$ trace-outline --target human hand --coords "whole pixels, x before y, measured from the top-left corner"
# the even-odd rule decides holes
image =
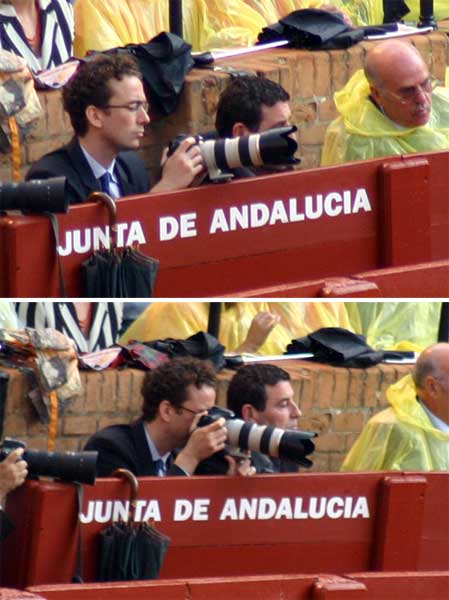
[[[336,6],[332,4],[321,4],[318,9],[324,10],[328,12],[336,14],[342,18],[345,24],[349,27],[354,27],[354,26],[351,19],[348,14]]]
[[[207,458],[216,452],[224,449],[227,438],[227,432],[224,418],[220,418],[206,426],[202,427],[197,427],[197,422],[202,415],[197,415],[192,424],[192,431],[188,440],[185,446],[178,455],[174,463],[189,473],[193,473],[199,462]]]
[[[27,463],[23,460],[21,460],[24,450],[23,448],[17,448],[8,455],[0,464],[0,500],[4,498],[8,493],[23,484],[28,474]]]
[[[229,467],[226,476],[252,476],[256,474],[256,469],[253,465],[252,467],[250,458],[245,458],[238,460],[230,455],[226,455],[225,458],[228,463]]]
[[[204,163],[200,149],[194,137],[188,137],[181,142],[176,150],[169,158],[164,151],[162,166],[162,176],[160,181],[152,189],[152,191],[171,191],[184,188],[199,180],[204,173]]]
[[[261,347],[272,330],[280,321],[280,316],[264,311],[259,313],[253,318],[244,343],[239,347],[238,351],[243,352],[256,352]]]

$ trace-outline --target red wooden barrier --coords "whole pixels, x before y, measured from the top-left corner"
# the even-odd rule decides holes
[[[67,584],[34,586],[27,589],[47,600],[77,600],[81,597],[85,600],[140,600],[146,598],[155,598],[162,600],[225,600],[239,597],[248,600],[394,600],[407,598],[407,600],[446,600],[449,596],[449,571],[441,572],[407,572],[357,573],[345,576],[325,575],[288,575],[224,578],[139,582],[110,583],[73,585]]]
[[[449,473],[409,474],[364,473],[346,474],[328,474],[268,475],[249,478],[203,477],[183,478],[141,478],[136,520],[155,518],[157,527],[172,538],[161,574],[162,578],[224,577],[273,574],[328,573],[339,574],[376,569],[387,570],[449,570]],[[8,509],[17,525],[16,532],[5,541],[3,556],[3,584],[20,587],[44,583],[70,582],[75,568],[77,512],[74,487],[69,484],[29,482],[9,496]],[[81,520],[83,533],[84,573],[87,582],[95,579],[97,559],[97,533],[109,523],[114,510],[116,519],[126,509],[127,483],[113,479],[102,479],[93,487],[86,486]]]
[[[194,297],[268,295],[280,296],[286,288],[294,296],[348,295],[326,279],[333,277],[352,277],[348,282],[357,287],[352,295],[442,297],[449,295],[449,151],[415,156],[395,157],[345,165],[263,177],[166,194],[131,197],[118,201],[119,245],[139,242],[143,252],[158,258],[161,266],[154,295],[162,297]],[[47,217],[10,215],[0,218],[0,297],[59,296],[57,270],[53,238]],[[80,264],[89,255],[94,244],[106,239],[108,218],[105,207],[85,204],[71,207],[69,214],[59,216],[61,235],[60,251],[67,281],[68,294],[77,296],[81,294]],[[414,280],[421,275],[427,280],[424,287]]]

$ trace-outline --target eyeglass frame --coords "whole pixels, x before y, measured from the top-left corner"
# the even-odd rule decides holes
[[[208,409],[204,409],[197,411],[195,411],[186,407],[182,405],[181,405],[177,407],[179,410],[185,410],[190,413],[196,416],[196,415],[201,414],[208,411],[206,410]]]
[[[149,108],[149,102],[140,100],[136,100],[128,103],[129,104],[118,105],[114,105],[110,104],[100,107],[102,110],[111,109],[115,109],[120,108],[125,109],[132,113],[136,113],[140,110],[144,110],[145,113],[148,114]]]
[[[431,95],[435,88],[438,86],[439,82],[437,79],[430,75],[423,82],[416,85],[408,87],[404,91],[406,94],[398,92],[393,92],[381,86],[375,86],[379,93],[383,93],[385,95],[389,95],[393,98],[397,100],[401,104],[406,104],[415,98],[418,90],[424,94]],[[429,86],[428,90],[425,88]],[[409,89],[409,92],[405,91]]]

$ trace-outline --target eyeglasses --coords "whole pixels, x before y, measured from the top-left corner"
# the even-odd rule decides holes
[[[119,108],[128,110],[129,112],[136,113],[140,110],[142,110],[146,113],[148,113],[149,107],[149,102],[136,100],[128,103],[129,104],[117,105],[106,105],[101,109],[114,109]]]
[[[184,410],[194,415],[197,415],[206,411],[206,409],[198,410],[200,411],[195,411],[184,406],[179,406],[178,409],[180,410]]]
[[[393,92],[379,86],[379,90],[385,95],[389,95],[394,98],[399,102],[404,104],[411,101],[416,97],[419,92],[423,94],[431,94],[438,85],[438,80],[430,76],[421,83],[415,86],[406,87],[401,89],[397,92]]]

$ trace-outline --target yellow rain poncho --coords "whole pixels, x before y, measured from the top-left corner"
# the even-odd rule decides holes
[[[351,302],[346,305],[353,329],[365,336],[368,344],[374,349],[397,350],[407,350],[420,351],[437,341],[441,309],[441,302]]]
[[[416,389],[411,375],[407,375],[387,389],[387,399],[392,406],[371,418],[346,457],[341,468],[342,471],[368,471],[391,470],[444,471],[449,470],[449,434],[441,431],[433,426],[421,404],[416,398]]]
[[[369,85],[362,69],[358,70],[347,83],[345,87],[334,95],[335,103],[340,116],[330,124],[326,132],[321,161],[322,166],[345,163],[349,161],[362,160],[385,156],[448,149],[449,145],[449,90],[445,88],[437,88],[432,95],[432,112],[427,125],[411,128],[399,127],[379,110],[369,99]]]
[[[434,17],[437,21],[449,18],[449,4],[447,0],[433,0],[433,9]],[[419,20],[420,10],[420,0],[404,0],[411,11],[404,16],[404,21],[413,21],[417,22]],[[382,3],[382,0],[377,0],[381,3]]]
[[[257,353],[263,355],[282,354],[292,339],[304,336],[318,328],[332,326],[351,328],[344,303],[262,302],[236,302],[222,310],[219,339],[228,352],[236,351],[245,340],[253,318],[260,312],[267,311],[280,316],[280,322],[274,327]],[[120,343],[125,343],[133,339],[144,341],[167,338],[184,339],[200,331],[207,331],[209,303],[191,302],[164,302],[151,304],[128,329],[121,338]]]
[[[341,0],[341,5],[345,11],[351,18],[355,25],[374,25],[383,23],[383,0]],[[406,3],[410,10],[402,19],[407,22],[416,22],[419,20],[420,8],[420,0],[405,0]],[[447,0],[434,0],[434,16],[436,20],[441,20],[449,17],[449,4]]]
[[[75,55],[81,57],[89,50],[104,50],[132,43],[145,43],[161,31],[169,31],[169,0],[77,0],[75,7]],[[206,0],[183,0],[183,38],[193,46],[193,50],[203,50],[219,47],[252,45],[263,27],[267,24],[264,18],[243,0],[215,0],[206,2]]]

